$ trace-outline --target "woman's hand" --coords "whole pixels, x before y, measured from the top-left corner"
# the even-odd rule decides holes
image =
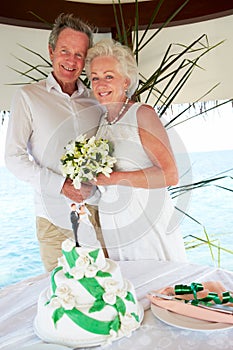
[[[94,186],[90,183],[82,183],[81,188],[80,190],[74,188],[73,184],[71,179],[67,178],[64,183],[62,188],[61,193],[73,201],[77,203],[81,203],[84,200],[88,198],[93,194]]]

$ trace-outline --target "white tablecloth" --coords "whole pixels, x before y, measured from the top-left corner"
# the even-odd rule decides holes
[[[111,346],[103,349],[122,350],[135,350],[139,349],[148,350],[198,350],[204,346],[205,350],[226,349],[233,349],[233,327],[224,330],[204,331],[196,331],[179,328],[168,325],[155,317],[150,310],[150,305],[145,296],[148,291],[161,288],[169,285],[173,285],[181,283],[188,284],[192,282],[215,281],[221,281],[227,290],[233,290],[233,273],[225,270],[212,268],[193,264],[182,264],[170,262],[157,262],[149,261],[125,262],[120,262],[120,266],[124,277],[130,280],[134,284],[138,298],[144,307],[145,312],[144,319],[140,328],[132,334],[131,338],[123,338],[113,343]],[[36,314],[37,301],[40,291],[49,285],[49,275],[41,275],[4,288],[0,292],[0,349],[9,350],[17,350],[24,346],[43,343],[33,332],[33,320]],[[102,349],[100,346],[91,349]]]

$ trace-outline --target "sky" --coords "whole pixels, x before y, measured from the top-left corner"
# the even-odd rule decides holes
[[[205,115],[201,115],[183,123],[179,125],[175,126],[175,130],[178,134],[182,140],[188,152],[203,152],[221,150],[233,150],[233,108],[230,103],[228,103],[209,112]]]

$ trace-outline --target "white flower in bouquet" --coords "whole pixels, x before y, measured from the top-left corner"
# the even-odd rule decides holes
[[[116,162],[116,158],[112,156],[113,150],[112,144],[107,140],[102,139],[98,139],[94,136],[89,139],[84,135],[81,135],[74,140],[75,141],[70,141],[65,148],[65,153],[62,155],[61,160],[62,165],[61,167],[63,176],[67,177],[73,180],[73,184],[76,189],[80,189],[81,183],[89,181],[96,180],[97,176],[101,173],[108,177],[109,177],[114,165]]]

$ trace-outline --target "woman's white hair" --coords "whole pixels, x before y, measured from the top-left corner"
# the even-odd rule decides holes
[[[118,42],[111,39],[103,39],[95,44],[93,47],[89,49],[87,54],[85,66],[85,70],[88,78],[91,80],[91,74],[90,67],[92,62],[94,58],[101,56],[111,56],[115,58],[119,62],[120,72],[125,77],[129,80],[129,84],[127,92],[127,96],[130,97],[133,95],[137,88],[138,84],[138,69],[136,61],[132,52],[129,47],[123,45]]]

